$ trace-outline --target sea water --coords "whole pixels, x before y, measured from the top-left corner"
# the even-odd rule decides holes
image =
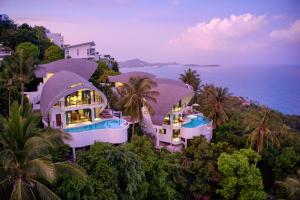
[[[221,65],[218,67],[192,67],[192,69],[196,70],[200,75],[202,83],[211,83],[217,85],[217,86],[228,87],[233,95],[246,97],[251,100],[287,114],[295,114],[300,115],[300,65]],[[178,79],[180,74],[185,72],[183,71],[189,67],[181,65],[169,65],[165,66],[137,67],[121,68],[121,72],[140,71],[152,73],[159,77],[166,78]]]

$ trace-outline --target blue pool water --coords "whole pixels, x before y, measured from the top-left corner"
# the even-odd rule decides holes
[[[188,128],[193,128],[201,125],[208,124],[210,122],[205,116],[199,115],[191,115],[187,117],[193,117],[195,118],[191,118],[191,121],[182,125],[183,127]]]
[[[97,123],[83,126],[79,127],[70,128],[64,129],[64,132],[71,133],[75,133],[79,132],[88,131],[99,129],[118,129],[122,127],[122,126],[125,122],[125,120],[121,119],[110,119],[108,120],[102,121]]]

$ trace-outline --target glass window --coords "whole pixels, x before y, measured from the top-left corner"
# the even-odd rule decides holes
[[[77,55],[79,55],[79,49],[77,49]]]
[[[180,133],[180,129],[173,129],[173,133],[172,138],[174,139],[179,138]]]
[[[159,133],[162,134],[166,134],[166,129],[159,129]]]
[[[170,124],[170,115],[166,116],[165,115],[163,122],[165,124]]]
[[[91,94],[89,90],[79,90],[65,97],[65,106],[74,106],[86,104],[91,104]]]
[[[94,92],[94,99],[95,103],[102,103],[102,98],[101,97],[98,93]]]
[[[67,111],[66,114],[66,121],[67,125],[79,123],[91,121],[91,110],[89,109],[82,109],[78,110],[72,111]]]

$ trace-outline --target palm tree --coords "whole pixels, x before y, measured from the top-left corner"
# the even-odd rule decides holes
[[[7,69],[8,68],[4,68],[0,75],[0,85],[4,85],[5,88],[6,86],[8,93],[8,110],[10,109],[11,103],[11,92],[14,87],[13,84],[13,80],[12,75],[11,77]]]
[[[141,122],[143,117],[142,110],[143,107],[146,107],[148,109],[149,113],[153,113],[154,111],[151,105],[152,102],[156,102],[156,98],[159,94],[159,92],[151,89],[156,86],[156,82],[148,78],[142,77],[131,77],[128,83],[129,84],[124,84],[121,89],[121,99],[120,103],[124,109],[125,114],[129,114],[131,116],[132,128],[132,133],[134,133],[134,125],[136,121]]]
[[[20,86],[21,92],[21,107],[23,107],[24,103],[24,89],[25,83],[29,82],[33,74],[34,65],[35,61],[33,57],[29,56],[28,57],[24,57],[23,50],[19,50],[11,56],[4,60],[4,65],[9,71],[9,73],[13,75],[13,80],[17,80]]]
[[[1,118],[2,126],[0,137],[0,190],[2,195],[1,198],[6,199],[61,199],[43,184],[46,182],[51,183],[55,181],[57,172],[60,171],[69,172],[80,176],[85,177],[84,173],[80,168],[65,162],[55,163],[52,162],[50,153],[56,146],[58,142],[62,142],[62,139],[67,139],[67,136],[58,131],[50,133],[48,132],[44,132],[37,127],[38,117],[31,114],[31,110],[27,104],[21,107],[16,103],[13,103],[11,109],[11,115],[7,118]]]
[[[282,187],[286,189],[288,197],[288,199],[293,200],[299,199],[300,193],[300,170],[297,171],[297,176],[295,177],[288,177],[283,181],[276,181],[276,185],[277,184]]]
[[[257,153],[261,155],[263,153],[264,147],[269,142],[276,146],[280,145],[279,141],[275,133],[278,127],[276,127],[271,124],[270,111],[269,109],[265,108],[265,109],[259,112],[249,112],[245,118],[245,122],[244,122],[247,126],[247,130],[251,130],[251,132],[248,138],[248,144],[251,146],[256,148]]]
[[[230,95],[228,88],[216,87],[212,85],[205,85],[201,91],[201,99],[202,97],[201,103],[204,114],[213,120],[213,127],[214,129],[220,126],[229,120],[229,118],[226,112],[226,110],[228,102]]]
[[[180,74],[180,75],[179,79],[185,83],[191,85],[193,88],[195,92],[199,91],[201,84],[200,76],[197,72],[196,70],[192,70],[190,67],[189,69],[185,70],[184,74]]]

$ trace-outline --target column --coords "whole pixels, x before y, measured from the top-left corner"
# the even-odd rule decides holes
[[[74,146],[72,149],[72,153],[73,157],[72,155],[73,159],[73,162],[77,161],[76,160],[76,150]]]
[[[156,147],[157,147],[161,146],[159,144],[159,134],[157,130],[159,129],[157,129],[155,133],[156,134],[155,138],[156,136]]]
[[[95,120],[95,115],[94,110],[96,109],[92,108],[90,109],[91,111],[91,121],[94,122]]]

